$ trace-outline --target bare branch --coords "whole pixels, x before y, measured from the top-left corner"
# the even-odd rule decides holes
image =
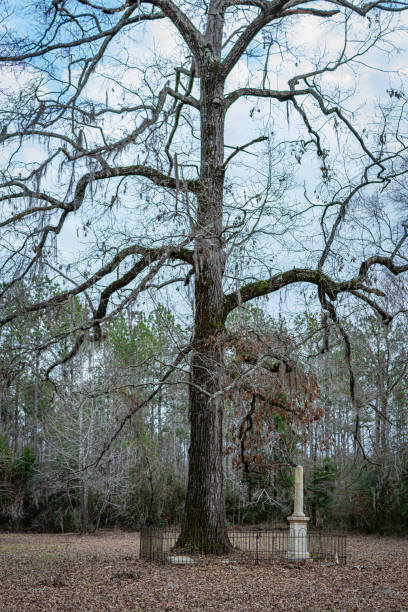
[[[70,296],[78,295],[91,287],[118,267],[121,262],[131,255],[142,255],[141,260],[136,263],[131,270],[120,279],[109,285],[106,290],[105,300],[101,297],[101,303],[105,304],[109,298],[117,289],[121,288],[133,280],[139,273],[153,262],[159,260],[164,256],[167,258],[179,259],[186,263],[193,264],[193,260],[192,253],[183,247],[178,249],[175,247],[170,247],[162,249],[148,249],[135,245],[124,249],[117,254],[109,263],[102,267],[88,279],[81,284],[77,285],[70,290],[58,294],[48,299],[21,308],[17,311],[0,320],[0,327],[1,327],[18,317],[30,312],[37,312],[54,307],[67,301]],[[97,312],[96,317],[98,319],[102,318],[101,312]],[[100,309],[104,309],[101,304]]]

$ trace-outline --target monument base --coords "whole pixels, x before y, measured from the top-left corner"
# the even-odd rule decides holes
[[[288,561],[294,561],[307,560],[311,561],[312,559],[309,552],[305,551],[290,551],[288,550],[285,555],[285,560]]]
[[[307,526],[310,519],[304,515],[300,514],[294,514],[287,518],[290,525],[288,543],[288,550],[285,556],[286,560],[293,561],[306,560],[310,559],[310,554],[308,551]]]

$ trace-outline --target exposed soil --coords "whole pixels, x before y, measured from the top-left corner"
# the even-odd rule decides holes
[[[181,612],[215,611],[220,612],[265,612],[284,611],[331,612],[338,611],[385,612],[389,611],[408,612],[408,538],[348,537],[348,560],[345,566],[321,562],[311,562],[304,565],[237,563],[218,560],[205,564],[177,566],[153,564],[139,560],[139,537],[137,533],[101,532],[95,535],[83,536],[71,534],[55,535],[13,534],[0,534],[0,610],[6,612],[69,611],[89,611],[102,612],[112,610],[154,612],[168,611]]]

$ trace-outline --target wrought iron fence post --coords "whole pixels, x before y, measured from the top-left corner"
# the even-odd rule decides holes
[[[258,565],[259,565],[259,541],[260,535],[258,532],[256,535],[256,557],[255,564]]]

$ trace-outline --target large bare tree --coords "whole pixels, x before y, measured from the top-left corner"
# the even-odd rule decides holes
[[[224,552],[229,546],[226,530],[223,486],[222,431],[224,393],[224,334],[228,314],[250,301],[291,287],[312,287],[321,305],[323,323],[341,325],[335,304],[341,294],[367,303],[387,321],[392,317],[383,304],[383,293],[373,274],[380,266],[396,277],[408,270],[404,249],[407,232],[396,217],[379,229],[371,226],[376,190],[383,188],[381,206],[386,206],[386,187],[405,172],[404,95],[396,75],[389,76],[387,98],[376,108],[362,97],[371,91],[366,75],[383,61],[381,52],[394,52],[398,14],[407,7],[406,1],[352,2],[344,0],[127,0],[48,0],[18,4],[2,15],[1,64],[3,70],[0,138],[3,146],[1,171],[1,326],[32,312],[42,316],[81,294],[92,312],[89,322],[71,330],[72,348],[63,361],[76,353],[89,330],[100,341],[104,322],[145,291],[195,287],[191,297],[193,329],[191,344],[182,348],[151,396],[165,383],[167,376],[189,358],[190,443],[188,487],[181,544],[193,540],[198,529],[205,529],[210,547]],[[40,274],[53,275],[62,286],[59,294],[28,304],[14,298],[17,288]],[[189,321],[186,302],[173,290],[173,303]],[[51,356],[52,336],[37,349]],[[362,193],[367,195],[371,208],[363,205]],[[385,77],[378,77],[381,89],[386,90]]]

